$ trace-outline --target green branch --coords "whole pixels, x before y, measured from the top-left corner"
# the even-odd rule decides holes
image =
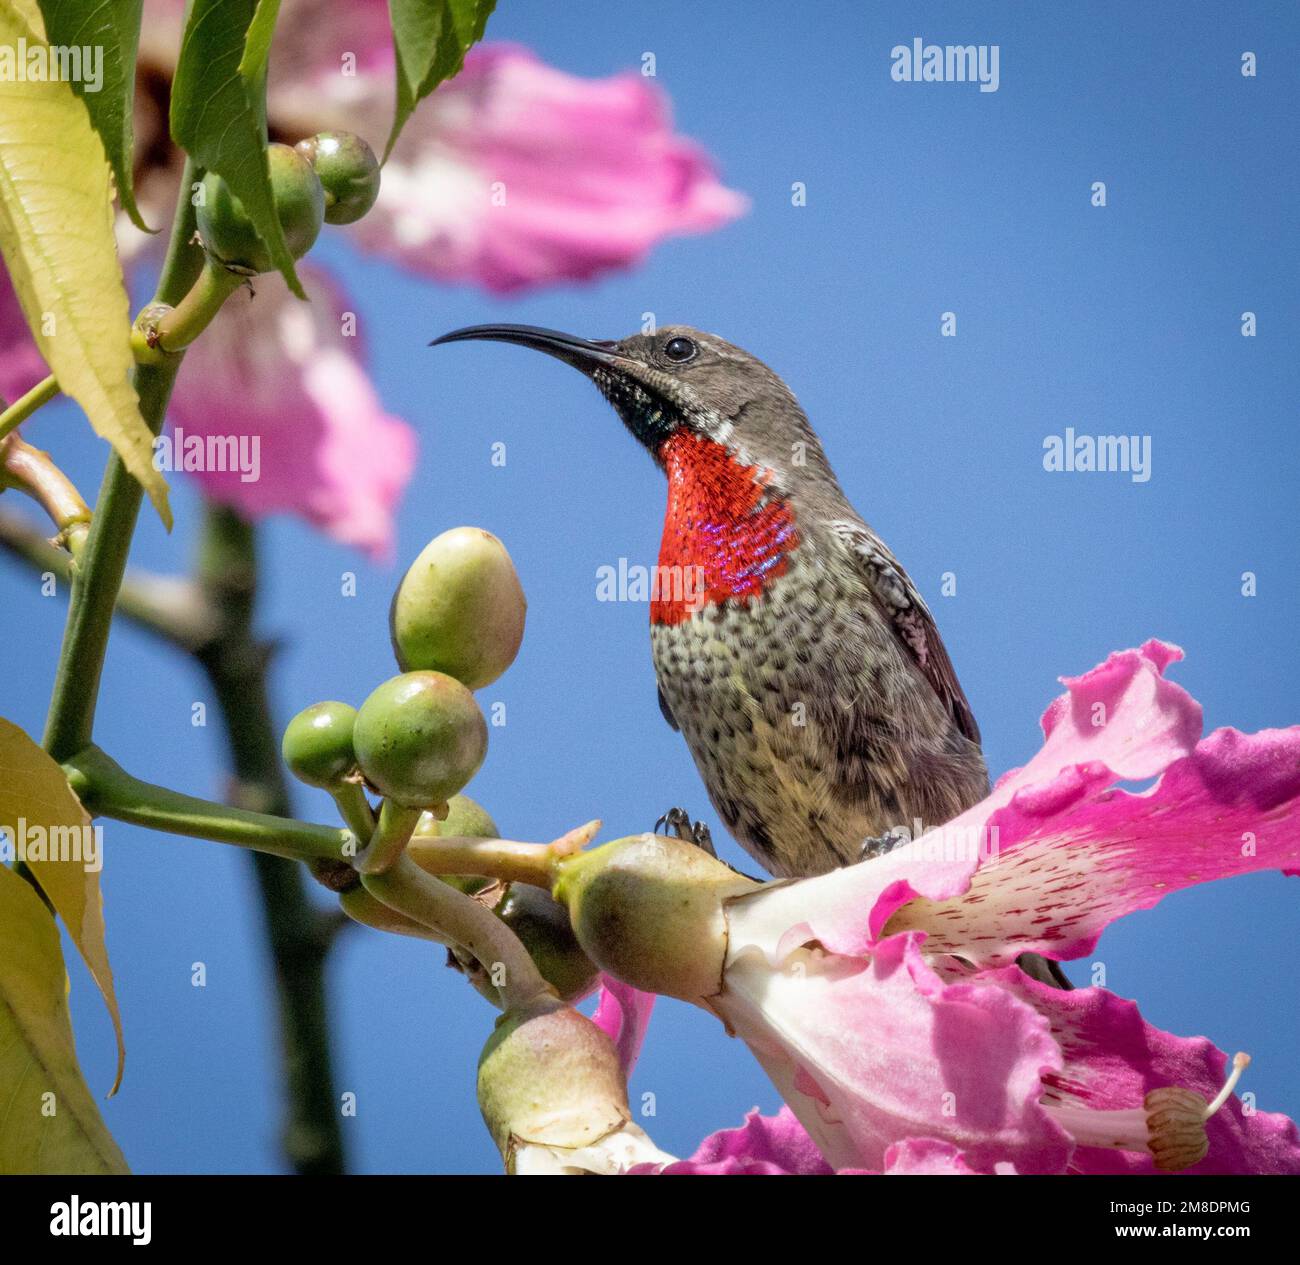
[[[92,814],[164,832],[224,843],[298,861],[343,861],[356,846],[355,837],[345,828],[308,824],[295,819],[227,806],[142,781],[132,776],[100,749],[91,745],[62,763],[74,792]]]
[[[11,405],[0,412],[0,440],[23,423],[39,408],[59,394],[59,388],[56,380],[51,374],[27,392]]]
[[[91,744],[94,715],[112,618],[144,489],[114,452],[109,459],[87,539],[72,578],[69,608],[44,737],[44,746],[56,760],[65,760]],[[197,171],[188,159],[181,180],[181,191],[168,250],[159,281],[157,302],[174,303],[192,287],[202,262],[202,253],[189,244],[194,231],[194,214],[188,193]],[[182,358],[179,354],[159,364],[137,364],[133,379],[144,421],[154,435],[160,433],[167,404]]]

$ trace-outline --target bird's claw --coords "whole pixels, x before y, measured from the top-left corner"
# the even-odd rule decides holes
[[[882,835],[864,840],[859,855],[859,860],[869,860],[883,855],[906,843],[911,842],[911,836],[905,827],[895,827]]]
[[[665,828],[679,839],[693,844],[711,856],[717,857],[708,826],[702,821],[693,822],[686,810],[675,807],[670,809],[655,822],[654,833],[660,833],[661,827]]]

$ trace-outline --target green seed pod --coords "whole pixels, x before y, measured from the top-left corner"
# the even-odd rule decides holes
[[[214,172],[207,172],[202,185],[202,198],[195,208],[197,226],[208,255],[231,271],[253,274],[269,272],[275,268],[268,249],[256,231],[240,200],[234,196],[225,180]],[[276,213],[292,258],[298,259],[314,245],[324,219],[325,197],[320,180],[307,159],[288,145],[270,144],[267,153],[270,178]]]
[[[574,1003],[588,995],[596,985],[599,970],[581,948],[571,928],[568,911],[541,888],[522,883],[511,883],[493,910],[515,933],[528,950],[543,977],[550,983],[565,1002]]]
[[[446,837],[500,838],[498,827],[488,812],[475,800],[463,794],[458,794],[449,798],[447,816],[440,821],[433,820],[437,831],[425,831]]]
[[[428,808],[448,800],[472,778],[485,759],[488,737],[486,723],[471,693],[458,680],[437,671],[407,672],[380,685],[366,699],[356,717],[354,739],[357,760],[368,782],[395,803],[407,808]]]
[[[647,834],[621,839],[560,861],[553,894],[568,910],[575,936],[586,953],[603,969],[634,987],[701,1004],[720,991],[727,946],[725,900],[760,887],[694,845],[676,839]]]
[[[523,636],[527,602],[509,554],[498,537],[478,528],[461,527],[444,532],[428,544],[412,564],[395,593],[390,612],[390,629],[396,660],[403,670],[432,669],[450,674],[474,690],[494,682],[515,661]]]
[[[447,801],[447,817],[441,821],[431,812],[423,813],[413,834],[412,845],[407,852],[420,864],[419,845],[415,842],[421,838],[454,837],[499,838],[499,831],[491,816],[474,799],[458,793]],[[473,894],[488,886],[493,880],[477,875],[452,875],[437,873],[438,877],[467,894]]]
[[[308,785],[325,788],[335,786],[356,768],[353,739],[357,710],[344,703],[333,700],[315,704],[299,712],[287,725],[282,740],[282,754],[286,765],[296,778]]]
[[[477,1074],[478,1101],[486,1125],[512,1173],[521,1149],[532,1147],[576,1149],[589,1147],[632,1122],[624,1081],[614,1043],[589,1020],[553,998],[541,998],[528,1012],[504,1014],[484,1047]]]
[[[380,166],[374,152],[364,139],[354,133],[343,131],[326,131],[302,140],[295,147],[312,165],[323,186],[325,197],[325,222],[336,225],[350,224],[363,217],[374,205],[380,189]]]

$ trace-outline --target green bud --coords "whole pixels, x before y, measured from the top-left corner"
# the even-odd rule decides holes
[[[428,808],[450,799],[474,776],[485,758],[488,738],[486,722],[471,693],[458,680],[439,672],[417,671],[397,676],[377,687],[364,702],[355,719],[354,740],[357,760],[367,781],[396,804],[411,808]]]
[[[525,1013],[509,1012],[500,1018],[480,1057],[477,1078],[478,1099],[483,1118],[510,1171],[515,1172],[517,1152],[529,1146],[574,1150],[591,1146],[630,1123],[631,1117],[616,1050],[608,1036],[582,1015],[553,998],[540,1000]]]
[[[499,838],[499,831],[491,816],[474,800],[464,794],[456,794],[447,801],[447,815],[441,822],[436,815],[427,811],[422,814],[413,834],[412,843],[421,838],[454,837]],[[429,871],[466,894],[472,895],[491,884],[494,880],[478,875],[451,875]],[[420,864],[420,850],[418,844],[407,849],[415,863]]]
[[[286,765],[297,779],[311,786],[327,788],[336,785],[356,768],[353,739],[357,710],[344,703],[333,700],[315,704],[299,712],[287,725],[282,740],[282,754]]]
[[[310,162],[323,186],[325,198],[324,220],[328,223],[338,225],[350,224],[363,217],[374,205],[380,189],[380,166],[374,152],[364,139],[354,133],[343,131],[326,131],[302,140],[294,148]]]
[[[197,226],[207,253],[220,264],[236,272],[254,274],[270,272],[276,267],[241,203],[221,176],[209,171],[202,184],[202,197],[195,208]],[[320,180],[307,159],[289,146],[271,143],[266,151],[275,210],[291,256],[297,260],[313,246],[324,220],[325,196]]]
[[[560,861],[552,894],[567,907],[575,936],[587,955],[602,969],[636,988],[699,1003],[720,992],[727,945],[724,902],[759,886],[692,844],[663,836],[645,834],[621,839]]]
[[[436,830],[426,830],[425,833],[436,834],[446,838],[463,837],[486,838],[500,838],[498,827],[488,812],[477,802],[465,794],[455,794],[447,800],[447,815],[440,821],[428,814]],[[424,817],[420,828],[424,830]]]
[[[429,543],[412,564],[395,593],[390,611],[390,630],[397,663],[405,670],[431,669],[451,674],[471,689],[480,689],[500,677],[517,656],[524,632],[526,599],[508,552],[497,537],[479,528],[461,527],[444,532]]]
[[[528,951],[541,974],[565,1002],[574,1003],[591,993],[597,982],[599,970],[582,949],[570,924],[568,911],[541,888],[518,882],[509,885],[493,910],[515,933]]]

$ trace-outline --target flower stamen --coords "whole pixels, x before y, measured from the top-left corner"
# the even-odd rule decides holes
[[[1227,1102],[1251,1058],[1240,1052],[1233,1056],[1231,1073],[1217,1096],[1209,1103],[1199,1092],[1180,1086],[1166,1086],[1149,1091],[1141,1108],[1105,1111],[1048,1104],[1043,1105],[1079,1145],[1150,1153],[1158,1170],[1179,1171],[1199,1162],[1208,1153],[1207,1121]]]

